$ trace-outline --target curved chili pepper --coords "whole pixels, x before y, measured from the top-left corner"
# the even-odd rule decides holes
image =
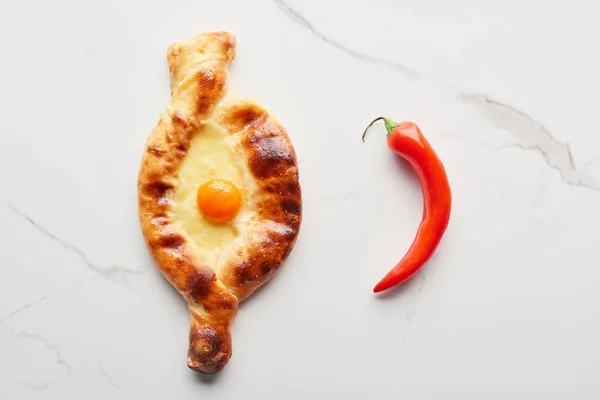
[[[367,131],[376,121],[383,120],[387,131],[387,143],[390,150],[404,158],[410,163],[416,172],[420,181],[424,199],[423,216],[415,238],[409,250],[401,260],[373,289],[374,293],[382,292],[407,280],[417,272],[432,255],[437,247],[447,227],[451,211],[451,192],[445,169],[437,155],[416,124],[411,122],[403,122],[399,124],[387,118],[379,117],[374,120],[368,125],[363,134],[362,138],[363,142]]]

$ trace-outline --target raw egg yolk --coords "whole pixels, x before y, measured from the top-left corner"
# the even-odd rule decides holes
[[[235,184],[227,180],[219,179],[212,179],[200,186],[197,193],[197,204],[200,212],[204,217],[213,222],[220,223],[228,222],[234,218],[240,210],[242,203],[242,192]]]

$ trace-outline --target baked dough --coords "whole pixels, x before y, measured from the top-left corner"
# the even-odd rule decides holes
[[[274,276],[284,262],[295,243],[301,223],[302,206],[296,155],[286,131],[274,117],[252,100],[235,93],[227,87],[228,67],[235,56],[235,36],[226,32],[210,32],[173,44],[167,52],[171,81],[171,99],[147,141],[138,177],[139,216],[142,230],[150,253],[164,276],[187,301],[191,317],[188,358],[188,367],[199,372],[214,373],[222,369],[229,360],[232,351],[230,326],[238,311],[238,304]],[[243,186],[244,198],[242,209],[234,220],[221,226],[205,222],[190,202],[190,194],[197,188],[196,181],[221,173]]]

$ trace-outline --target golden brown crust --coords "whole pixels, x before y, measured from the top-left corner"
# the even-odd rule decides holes
[[[294,151],[282,127],[268,117],[266,112],[252,121],[241,133],[241,145],[245,151],[250,171],[258,182],[256,191],[257,205],[261,227],[246,239],[246,247],[237,249],[218,270],[218,278],[241,300],[245,299],[275,274],[287,257],[294,244],[301,222],[301,195],[296,158]]]
[[[235,55],[235,38],[227,32],[212,32],[176,43],[169,48],[168,55],[172,94],[171,101],[148,139],[138,178],[139,213],[142,230],[150,252],[162,274],[184,297],[188,303],[191,315],[190,342],[188,361],[189,367],[200,372],[213,373],[222,369],[231,356],[231,338],[229,327],[237,312],[238,304],[271,278],[281,266],[294,245],[301,222],[301,193],[295,152],[285,130],[268,112],[252,101],[227,90],[227,68]],[[251,229],[241,239],[224,250],[219,258],[219,265],[207,265],[198,246],[174,218],[171,195],[178,184],[178,170],[194,137],[208,121],[218,124],[235,137],[254,183],[250,191],[257,214]]]

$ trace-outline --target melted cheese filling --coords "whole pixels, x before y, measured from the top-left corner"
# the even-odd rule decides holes
[[[234,183],[244,192],[242,173],[236,154],[236,145],[233,137],[214,123],[210,122],[196,134],[191,143],[188,151],[178,171],[178,185],[172,194],[174,221],[179,222],[201,249],[210,251],[218,249],[235,238],[238,234],[235,224],[239,216],[226,223],[213,223],[204,218],[198,209],[197,202],[197,190],[202,184],[211,179],[227,179]],[[243,203],[240,215],[244,208]]]

